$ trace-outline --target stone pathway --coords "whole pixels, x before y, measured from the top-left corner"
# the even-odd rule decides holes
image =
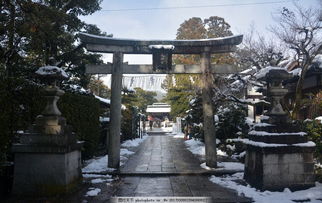
[[[209,176],[151,176],[147,177],[137,176],[138,177],[130,176],[121,178],[119,187],[113,196],[120,197],[161,197],[159,196],[166,197],[176,196],[181,197],[211,197],[214,202],[251,202],[251,199],[239,195],[234,191],[213,183],[209,181]]]
[[[149,136],[141,145],[139,150],[133,155],[130,158],[126,163],[121,169],[121,174],[177,174],[200,173],[204,173],[208,172],[200,167],[200,162],[198,158],[194,156],[191,152],[187,150],[184,143],[182,139],[175,138],[172,136],[162,135],[158,134],[158,135],[153,134],[153,136]]]
[[[172,136],[162,135],[157,135],[149,136],[141,145],[139,150],[133,155],[130,158],[121,169],[121,178],[113,196],[122,197],[132,197],[136,196],[145,197],[156,197],[161,196],[168,197],[173,196],[196,197],[212,197],[213,202],[250,202],[252,201],[248,198],[240,196],[234,191],[213,183],[209,179],[209,175],[201,175],[205,170],[200,168],[200,161],[189,151],[185,147],[183,139],[173,138]]]

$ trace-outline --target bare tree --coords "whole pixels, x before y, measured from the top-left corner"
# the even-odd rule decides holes
[[[285,59],[286,59],[284,55],[285,51],[285,47],[277,45],[274,41],[270,39],[266,39],[263,35],[255,32],[255,27],[251,26],[248,33],[244,35],[244,39],[241,47],[233,54],[239,66],[243,67],[245,70],[240,73],[232,75],[218,79],[219,86],[216,83],[216,89],[215,100],[228,101],[232,101],[242,103],[248,103],[244,100],[238,100],[237,97],[243,97],[248,86],[255,87],[262,87],[265,85],[259,82],[258,82],[255,76],[255,73],[264,68],[268,66],[278,66],[279,63]]]
[[[292,11],[284,7],[275,20],[277,21],[277,25],[270,28],[270,31],[276,35],[279,39],[283,43],[291,50],[294,55],[295,60],[298,62],[299,66],[302,70],[298,81],[296,86],[294,108],[293,106],[292,115],[293,119],[298,118],[301,107],[302,94],[303,82],[306,74],[315,56],[321,53],[322,47],[322,23],[320,20],[320,10],[318,9],[308,8],[308,9],[295,5],[296,9]]]
[[[244,35],[243,42],[241,48],[237,51],[235,55],[239,59],[238,62],[244,66],[255,67],[259,70],[268,66],[277,66],[281,61],[285,59],[285,46],[281,46],[276,43],[273,39],[268,39],[259,33],[255,32],[256,28],[252,25],[251,25],[248,33]]]

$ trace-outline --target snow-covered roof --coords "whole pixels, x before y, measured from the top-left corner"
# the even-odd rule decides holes
[[[151,105],[146,106],[148,107],[147,108],[146,112],[151,113],[167,113],[171,112],[171,106],[165,103],[155,103]]]
[[[286,69],[282,67],[277,67],[269,66],[267,67],[262,69],[257,73],[256,73],[255,77],[258,79],[264,78],[269,72],[271,70],[286,70]]]
[[[167,113],[171,112],[171,108],[147,108],[146,112],[151,113]]]
[[[110,105],[111,102],[110,99],[100,97],[96,95],[94,95],[96,99],[100,100],[101,102],[106,104]],[[126,106],[122,104],[121,107],[122,110],[125,110],[126,108]]]

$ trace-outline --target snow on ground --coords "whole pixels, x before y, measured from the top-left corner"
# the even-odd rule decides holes
[[[83,178],[112,178],[112,176],[110,175],[94,174],[83,174]]]
[[[291,203],[295,202],[291,200],[307,200],[304,202],[317,202],[321,203],[322,195],[322,184],[317,182],[315,187],[304,190],[292,192],[286,188],[283,192],[259,191],[253,188],[248,185],[246,186],[239,184],[235,181],[243,179],[243,173],[235,173],[235,174],[222,177],[211,176],[210,179],[212,182],[231,189],[236,190],[239,194],[243,194],[248,197],[253,198],[254,201],[260,203],[269,203],[276,202]]]
[[[218,168],[211,168],[207,166],[206,167],[206,163],[202,163],[200,166],[205,169],[208,170],[216,171],[225,170],[244,171],[244,164],[237,162],[217,162],[217,164]]]
[[[131,151],[130,151],[127,149],[122,148],[121,150],[120,148],[120,155],[122,156],[127,155],[131,155],[135,153]]]
[[[128,140],[122,143],[121,146],[122,147],[126,148],[131,147],[136,147],[142,143],[147,137],[148,136],[143,136],[141,140],[141,138],[137,138],[132,140]]]
[[[111,182],[114,180],[111,178],[107,179],[97,178],[96,179],[92,179],[91,182],[93,184],[103,183],[107,182]]]
[[[101,191],[101,189],[99,188],[89,188],[89,190],[86,194],[85,196],[92,196],[90,197],[97,196]]]
[[[96,174],[89,174],[91,173],[106,172],[110,172],[115,170],[115,169],[107,167],[108,159],[108,155],[105,155],[105,156],[94,158],[87,161],[87,166],[86,166],[82,169],[83,175],[84,178],[88,180],[85,180],[91,183],[91,184],[95,184],[95,185],[104,183],[107,185],[114,181],[115,177],[114,178],[110,175]],[[135,153],[131,151],[127,149],[127,148],[140,146],[139,145],[145,140],[147,136],[143,136],[143,139],[137,138],[138,139],[129,140],[125,142],[120,146],[124,147],[120,149],[120,161],[121,159],[120,165],[122,166],[128,158],[128,156],[129,156]],[[90,187],[85,196],[90,196],[91,197],[96,196],[102,191],[100,190],[102,189],[98,188]]]
[[[184,133],[178,133],[172,136],[175,138],[184,138]]]
[[[92,173],[99,172],[114,171],[115,169],[107,167],[108,160],[108,156],[106,155],[98,158],[94,158],[88,161],[89,164],[85,167],[82,170],[83,173]]]
[[[205,155],[205,147],[204,143],[198,140],[192,139],[185,141],[185,145],[186,145],[188,150],[192,152],[193,154],[203,156]],[[217,155],[223,156],[227,156],[226,152],[223,151],[217,148]],[[218,139],[217,143],[220,142]]]
[[[193,139],[192,139],[185,141],[185,145],[186,145],[188,150],[192,152],[193,154],[198,155],[205,155],[205,148],[204,143],[201,142],[201,141]]]
[[[110,172],[115,170],[115,169],[107,167],[108,160],[108,156],[106,154],[105,156],[94,158],[90,160],[87,161],[88,164],[82,170],[83,173],[89,173],[106,172]],[[143,136],[143,138],[137,138],[132,140],[128,140],[126,141],[122,144],[121,145],[120,157],[121,161],[120,165],[123,165],[126,160],[129,158],[126,158],[130,155],[134,154],[135,153],[125,148],[134,147],[136,147],[144,141],[147,137],[148,136]]]

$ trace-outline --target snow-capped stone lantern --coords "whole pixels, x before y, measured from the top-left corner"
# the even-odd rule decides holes
[[[41,115],[37,117],[37,122],[38,120],[37,126],[43,126],[43,133],[48,134],[59,134],[61,130],[58,117],[61,116],[61,113],[57,106],[57,102],[64,93],[64,91],[60,89],[57,85],[57,83],[68,78],[68,76],[65,71],[58,67],[54,66],[45,66],[41,67],[35,72],[38,78],[40,78],[43,82],[48,83],[44,90],[44,96],[47,101],[46,106]]]
[[[149,45],[149,49],[153,50],[152,51],[153,59],[153,71],[157,72],[159,70],[168,70],[168,71],[172,69],[172,52],[174,48],[174,46],[172,45]]]
[[[315,149],[315,143],[307,140],[306,133],[300,131],[300,127],[292,123],[286,112],[284,110],[281,101],[288,91],[283,87],[282,82],[291,76],[285,69],[278,67],[267,67],[259,72],[256,76],[258,80],[262,80],[267,82],[267,97],[271,104],[270,109],[261,117],[261,122],[254,125],[253,130],[248,133],[248,139],[243,139],[246,146],[245,171],[244,178],[251,185],[262,190],[283,190],[284,188],[297,189],[306,188],[314,185],[314,170],[313,153]]]
[[[264,74],[258,74],[257,77],[259,80],[266,81],[267,85],[267,96],[271,105],[266,115],[269,116],[268,123],[273,124],[279,124],[289,122],[290,120],[287,112],[285,112],[281,103],[282,100],[287,93],[289,91],[281,85],[283,81],[291,78],[292,74],[287,72],[284,68],[274,67],[268,67],[270,70]]]
[[[66,124],[66,119],[60,115],[62,114],[57,107],[57,100],[65,93],[56,84],[62,80],[68,78],[67,74],[60,68],[53,66],[45,66],[40,68],[36,71],[36,75],[47,84],[44,90],[44,96],[47,101],[46,106],[41,115],[37,116],[35,123],[20,137],[19,142],[13,144],[12,150],[15,155],[13,189],[13,194],[18,195],[31,195],[40,196],[57,195],[68,192],[74,189],[78,184],[82,182],[81,165],[81,149],[83,142],[77,141],[76,134],[72,132],[71,126]]]

